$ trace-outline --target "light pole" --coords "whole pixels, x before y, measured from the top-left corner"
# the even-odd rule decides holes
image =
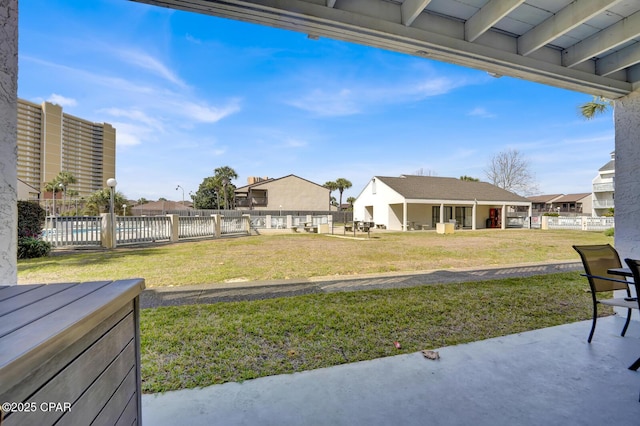
[[[110,216],[112,228],[112,245],[114,249],[116,247],[117,239],[115,234],[116,232],[116,228],[114,210],[114,197],[115,189],[117,182],[115,178],[109,178],[106,182],[110,189]]]
[[[127,205],[125,204],[122,205],[123,211],[123,216],[126,216],[126,211]]]
[[[184,201],[184,188],[179,185],[177,185],[176,190],[181,189],[182,191],[182,204],[184,207],[185,202]]]

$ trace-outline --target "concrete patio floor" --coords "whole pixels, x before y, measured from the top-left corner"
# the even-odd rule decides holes
[[[626,337],[618,336],[624,322],[618,316],[599,319],[593,343],[586,343],[590,321],[576,323],[439,349],[440,360],[427,360],[419,353],[395,356],[316,370],[194,389],[142,396],[143,424],[148,425],[355,425],[523,425],[640,425],[640,373],[627,369],[640,355],[640,322],[632,321]]]

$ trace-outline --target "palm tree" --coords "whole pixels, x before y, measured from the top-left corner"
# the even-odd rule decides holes
[[[580,106],[580,110],[582,115],[588,120],[593,119],[597,115],[601,114],[607,111],[609,108],[614,106],[613,101],[605,98],[601,96],[594,96],[592,101],[586,103]]]
[[[63,191],[63,207],[66,202],[67,189],[69,185],[77,183],[77,179],[69,172],[65,171],[61,171],[55,179],[62,187]]]
[[[334,181],[328,181],[322,186],[324,187],[328,189],[329,189],[329,210],[331,210],[332,200],[332,192],[338,189],[338,184]]]
[[[350,197],[348,197],[346,201],[350,204],[350,208],[353,212],[353,205],[356,200],[356,198],[352,196]]]
[[[352,187],[352,183],[348,180],[343,178],[337,178],[335,182],[340,195],[339,202],[339,209],[341,208],[342,204],[342,198],[344,190]]]
[[[228,187],[232,180],[238,178],[238,175],[235,170],[228,166],[222,166],[214,170],[214,177],[220,184],[223,190],[224,202],[225,209],[228,209]],[[235,186],[233,184],[231,188],[235,190]]]

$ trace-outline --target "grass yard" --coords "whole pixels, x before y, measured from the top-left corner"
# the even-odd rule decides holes
[[[413,288],[313,295],[257,301],[145,309],[141,313],[143,391],[148,393],[195,387],[318,368],[457,344],[587,319],[592,311],[587,281],[576,272],[532,277],[461,284],[431,285]],[[452,235],[439,235],[434,232],[389,233],[374,231],[370,240],[345,239],[321,235],[291,234],[212,240],[106,251],[59,253],[47,258],[17,261],[19,283],[84,281],[144,277],[147,287],[175,286],[245,280],[263,280],[470,267],[481,267],[564,260],[580,261],[573,244],[613,243],[613,239],[600,232],[521,230],[480,230],[458,232]],[[394,341],[400,342],[402,349],[396,349]]]
[[[592,307],[587,281],[576,272],[475,283],[432,285],[416,288],[313,295],[260,301],[159,308],[143,310],[141,319],[143,392],[150,393],[196,387],[306,370],[463,343],[535,329],[589,319]],[[399,341],[402,347],[399,351],[393,344]],[[585,326],[585,340],[589,331]]]
[[[586,244],[613,243],[613,239],[600,232],[533,230],[479,230],[458,232],[450,235],[440,235],[433,232],[411,232],[405,233],[373,232],[370,240],[345,239],[313,234],[286,234],[187,242],[137,248],[121,248],[111,251],[84,251],[66,252],[45,258],[18,261],[18,281],[22,284],[103,280],[145,277],[147,288],[215,283],[230,281],[248,281],[389,272],[402,272],[437,269],[496,266],[522,263],[567,260],[579,261],[578,254],[572,249],[571,244]]]

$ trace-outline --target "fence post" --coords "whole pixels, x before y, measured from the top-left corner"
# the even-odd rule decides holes
[[[291,229],[293,224],[292,216],[291,215],[287,215],[286,218],[286,227],[287,229]]]
[[[269,215],[266,215],[265,218],[265,225],[266,229],[270,229],[272,228],[271,217],[273,216]]]
[[[173,242],[178,242],[179,240],[179,215],[175,214],[169,214],[165,216],[169,216],[171,223],[171,232],[170,241]]]
[[[221,217],[223,217],[219,214],[214,214],[210,216],[213,218],[214,222],[214,237],[218,239],[221,235]]]
[[[112,249],[117,245],[115,244],[116,236],[113,231],[114,229],[111,218],[111,215],[107,213],[101,213],[101,246],[108,249]]]
[[[250,234],[251,230],[251,218],[250,214],[243,214],[242,217],[244,221],[244,230],[248,233],[246,234]]]
[[[546,230],[550,228],[548,226],[549,216],[544,216],[544,214],[541,218],[541,228],[542,230]]]

